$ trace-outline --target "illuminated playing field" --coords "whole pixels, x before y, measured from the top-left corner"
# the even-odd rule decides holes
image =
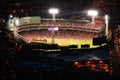
[[[90,48],[96,48],[100,46],[96,46],[92,45],[93,41],[92,43],[92,39],[86,40],[82,40],[68,39],[61,39],[55,38],[55,44],[58,44],[60,46],[65,46],[74,45],[78,45],[78,48],[81,48],[81,45],[88,44],[90,45]],[[50,38],[41,38],[42,40],[45,39],[47,40],[47,44],[51,44],[52,43],[52,39]],[[40,42],[38,41],[32,41],[35,42]]]

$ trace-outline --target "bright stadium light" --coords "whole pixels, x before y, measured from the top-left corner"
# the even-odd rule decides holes
[[[51,8],[50,10],[49,8],[49,13],[52,14],[53,21],[57,20],[56,19],[55,17],[57,13],[58,15],[59,11],[57,8]]]
[[[92,23],[94,23],[95,18],[98,14],[98,11],[96,10],[89,10],[88,13],[88,15],[92,17]]]

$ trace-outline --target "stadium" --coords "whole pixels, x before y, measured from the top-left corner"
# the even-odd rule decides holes
[[[57,19],[54,23],[54,21],[51,20],[53,19],[41,19],[41,21],[39,21],[39,25],[36,21],[30,21],[30,19],[26,20],[28,19],[23,18],[22,17],[21,22],[22,20],[21,25],[16,27],[17,28],[17,32],[26,43],[36,42],[50,44],[58,44],[60,46],[69,46],[74,45],[78,46],[75,48],[81,48],[81,45],[89,45],[89,48],[94,48],[99,47],[99,45],[95,46],[94,44],[93,46],[93,38],[97,38],[101,36],[101,35],[104,36],[104,31],[100,31],[101,28],[104,28],[103,24],[99,23],[94,24],[87,20],[82,20],[84,21],[72,19]],[[37,24],[34,23],[36,22]],[[30,23],[27,23],[28,22]]]
[[[16,26],[8,28],[8,29],[12,31],[14,35],[14,37],[18,39],[18,41],[20,40],[24,41],[24,44],[20,47],[17,49],[21,48],[21,51],[22,59],[25,58],[25,60],[30,60],[27,62],[23,60],[23,61],[18,62],[19,68],[22,69],[28,67],[29,67],[30,71],[33,70],[40,70],[40,72],[44,70],[46,71],[44,72],[54,72],[54,76],[55,74],[57,77],[61,77],[57,75],[56,70],[57,71],[63,71],[64,73],[64,70],[70,74],[69,72],[79,72],[79,69],[84,69],[89,70],[95,72],[100,72],[107,73],[107,75],[112,72],[110,68],[109,61],[109,53],[106,35],[105,32],[105,25],[103,21],[99,19],[95,19],[95,23],[90,23],[92,22],[88,19],[70,19],[58,18],[54,21],[50,18],[42,18],[38,16],[33,16],[35,17],[24,17],[17,19],[15,17],[14,21],[17,21],[13,24]],[[28,73],[32,75],[32,72]],[[88,74],[91,75],[91,72]],[[41,63],[38,62],[40,61]],[[25,63],[30,63],[28,64]],[[44,67],[42,66],[45,65]],[[51,67],[52,64],[52,69]]]

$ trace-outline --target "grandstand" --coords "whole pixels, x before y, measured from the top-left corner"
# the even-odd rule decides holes
[[[43,19],[38,18],[36,19],[35,18],[35,16],[33,21],[32,19],[32,24],[29,19],[26,24],[26,19],[25,18],[25,23],[23,18],[21,19],[22,21],[20,25],[21,26],[15,26],[17,27],[17,31],[16,31],[26,43],[35,42],[42,43],[53,44],[52,41],[53,37],[54,39],[54,44],[58,44],[60,46],[64,46],[75,45],[79,46],[76,48],[81,48],[81,45],[90,45],[89,49],[90,48],[94,48],[99,47],[99,45],[95,45],[94,47],[92,40],[94,38],[100,37],[101,33],[100,29],[101,29],[102,26],[103,28],[103,24],[94,23],[96,24],[91,23],[89,20],[67,19],[56,19],[56,21],[54,22],[50,19],[45,18]],[[36,22],[37,19],[39,20],[41,20]],[[57,28],[57,32],[56,30],[53,29]],[[53,30],[54,30],[54,34],[53,35]],[[32,18],[29,17],[31,20]],[[28,20],[28,16],[27,18]],[[35,23],[34,22],[35,19]],[[103,30],[102,32],[104,32]],[[49,30],[50,29],[52,30]]]

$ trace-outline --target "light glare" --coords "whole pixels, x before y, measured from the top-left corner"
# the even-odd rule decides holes
[[[49,9],[49,13],[51,14],[55,14],[59,13],[59,10],[56,8],[51,8],[53,9]]]
[[[98,15],[98,11],[96,10],[89,10],[88,13],[88,15],[93,16],[97,16]]]

